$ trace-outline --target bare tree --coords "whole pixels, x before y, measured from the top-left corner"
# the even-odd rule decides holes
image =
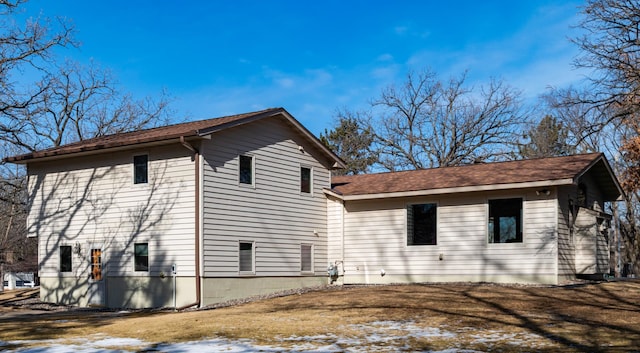
[[[623,175],[623,183],[627,196],[621,215],[620,223],[627,252],[627,260],[635,260],[640,253],[639,228],[637,223],[640,185],[637,181],[640,176],[640,163],[636,151],[640,151],[640,128],[640,99],[640,3],[636,0],[587,0],[582,10],[583,18],[578,26],[582,31],[582,35],[572,40],[581,50],[581,55],[576,58],[574,65],[579,68],[588,70],[588,75],[581,89],[572,88],[553,91],[547,98],[554,110],[553,114],[561,119],[569,126],[580,150],[609,150],[614,157],[614,165],[618,175]],[[636,263],[636,270],[640,270],[640,264]]]
[[[167,120],[168,99],[164,94],[157,100],[147,98],[137,101],[127,94],[121,94],[115,81],[108,71],[92,66],[84,67],[78,63],[67,61],[58,71],[47,75],[37,84],[36,91],[41,91],[39,99],[18,112],[15,116],[21,124],[21,130],[8,137],[11,143],[29,150],[58,146],[68,143],[105,135],[145,128],[164,124]]]
[[[466,74],[458,78],[452,78],[447,82],[441,82],[431,70],[418,73],[410,73],[401,87],[390,86],[384,90],[379,98],[372,102],[373,118],[366,122],[375,136],[375,146],[378,152],[380,165],[389,170],[417,169],[435,167],[451,166],[493,159],[504,154],[506,145],[515,142],[521,121],[519,92],[500,81],[493,81],[487,86],[474,89],[465,85]]]
[[[18,24],[13,16],[20,8],[22,0],[0,0],[0,147],[4,156],[57,146],[93,137],[156,126],[167,122],[168,100],[164,94],[158,99],[145,98],[137,100],[130,95],[121,92],[115,80],[107,70],[103,70],[93,65],[85,66],[69,61],[60,62],[53,54],[53,49],[77,45],[73,39],[73,29],[67,21],[44,18],[28,19],[24,25]],[[18,260],[24,265],[33,261],[34,248],[32,242],[25,238],[26,232],[23,225],[25,221],[27,200],[25,172],[21,169],[15,170],[0,165],[0,270],[0,280],[4,264]]]

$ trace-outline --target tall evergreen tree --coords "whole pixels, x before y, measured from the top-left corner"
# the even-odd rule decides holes
[[[568,143],[569,131],[564,125],[555,118],[547,114],[537,125],[529,130],[525,137],[528,141],[519,146],[519,152],[520,156],[526,159],[559,156],[570,155],[576,153],[576,148]]]
[[[334,174],[339,175],[348,175],[361,174],[367,172],[370,166],[374,164],[377,160],[376,155],[370,151],[370,147],[373,141],[373,135],[369,129],[363,128],[351,112],[339,113],[339,118],[337,126],[330,131],[326,130],[320,136],[320,140],[342,158],[348,168],[335,171]]]

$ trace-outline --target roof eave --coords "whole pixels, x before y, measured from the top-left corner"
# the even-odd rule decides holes
[[[124,143],[105,144],[97,146],[84,147],[80,147],[76,150],[63,152],[53,151],[48,152],[44,151],[4,158],[3,161],[7,163],[20,164],[26,164],[34,162],[40,162],[63,159],[82,156],[101,154],[107,152],[112,152],[157,146],[175,143],[180,143],[181,136],[187,140],[206,139],[207,136],[201,137],[194,134],[190,134],[172,135],[160,140],[156,139],[142,139],[123,144]]]
[[[380,199],[387,198],[392,198],[409,197],[439,195],[445,194],[464,193],[486,191],[505,190],[531,188],[542,187],[548,187],[574,184],[574,180],[570,178],[564,179],[540,181],[519,183],[482,185],[476,186],[468,186],[422,190],[399,192],[394,192],[370,194],[350,195],[341,195],[334,192],[335,196],[347,201]]]

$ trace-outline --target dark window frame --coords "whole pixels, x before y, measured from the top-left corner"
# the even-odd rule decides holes
[[[133,158],[134,182],[134,184],[148,184],[148,169],[149,171],[148,165],[149,159],[147,153],[142,155],[134,155]]]
[[[300,166],[300,192],[306,194],[310,194],[312,193],[313,183],[313,171],[311,167]]]
[[[61,245],[59,251],[60,261],[60,272],[68,273],[73,271],[73,263],[72,258],[73,250],[72,246],[68,245]]]
[[[143,242],[139,243],[134,243],[134,272],[149,272],[149,246],[147,242]],[[144,247],[144,252],[141,248],[139,252],[139,248]]]
[[[255,167],[255,161],[254,156],[248,155],[240,155],[238,165],[238,180],[239,184],[253,186],[255,181],[255,175],[254,171]]]
[[[437,212],[438,207],[437,203],[432,202],[430,203],[422,203],[410,204],[406,206],[407,214],[407,246],[437,245],[437,230],[438,226],[437,219],[438,219]]]
[[[488,216],[487,221],[488,243],[493,244],[520,243],[524,242],[523,230],[524,226],[523,221],[524,199],[521,197],[509,198],[492,199],[488,200]]]

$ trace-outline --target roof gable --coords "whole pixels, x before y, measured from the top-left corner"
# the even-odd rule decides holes
[[[336,167],[344,167],[344,162],[321,142],[310,132],[283,108],[273,108],[265,110],[204,120],[183,123],[136,131],[116,134],[93,138],[74,143],[21,155],[4,158],[4,162],[19,163],[27,163],[42,159],[71,157],[81,153],[103,153],[114,148],[131,148],[143,144],[162,144],[175,142],[180,139],[191,138],[199,138],[237,126],[256,122],[262,119],[273,117],[281,117],[287,121],[289,125],[307,140]]]
[[[579,177],[593,168],[609,199],[613,200],[622,195],[622,191],[602,152],[578,155],[537,159],[467,165],[463,166],[437,168],[420,170],[346,176],[337,176],[332,179],[332,191],[346,199],[359,199],[444,193],[530,187],[574,184]]]

